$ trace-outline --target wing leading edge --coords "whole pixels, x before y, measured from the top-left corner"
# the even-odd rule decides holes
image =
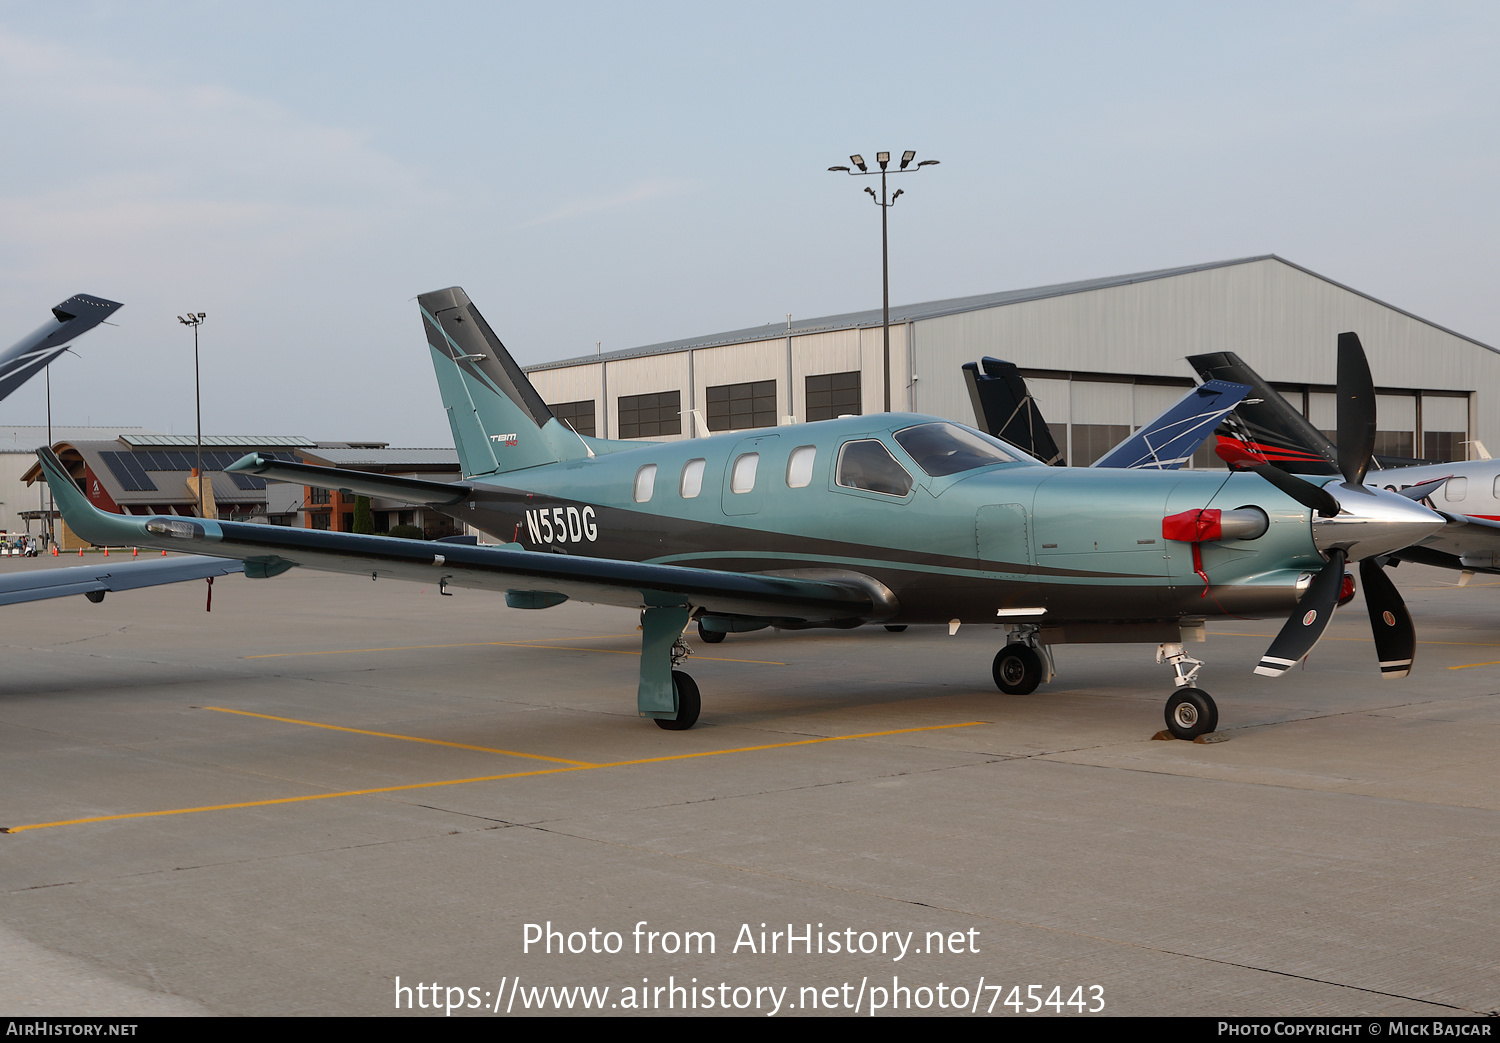
[[[171,516],[151,518],[108,514],[89,504],[50,449],[45,447],[37,451],[61,514],[75,533],[95,544],[134,545],[241,560],[250,578],[273,576],[294,567],[523,594],[557,594],[587,602],[628,607],[693,606],[714,614],[803,623],[879,619],[888,614],[878,584],[859,576],[839,577],[750,574],[522,550],[516,546],[475,546]],[[539,598],[537,604],[557,603],[557,599]]]

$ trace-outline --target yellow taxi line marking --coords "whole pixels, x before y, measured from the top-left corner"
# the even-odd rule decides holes
[[[241,658],[249,659],[329,655],[412,650],[429,650],[471,647],[483,647],[510,644],[510,642],[487,641],[481,642],[411,646],[399,646],[353,649],[291,652],[248,655]],[[634,634],[614,634],[583,637],[565,637],[553,639],[536,639],[539,641],[556,640],[595,640],[634,637]],[[550,645],[538,645],[538,647],[557,647]]]
[[[1484,666],[1500,665],[1500,661],[1492,661],[1486,662],[1474,663],[1450,666],[1447,669],[1453,670]]]
[[[194,813],[262,807],[365,795],[373,795],[545,775],[643,765],[737,753],[744,753],[807,745],[976,726],[987,722],[972,721],[959,723],[790,741],[782,743],[665,756],[592,765],[578,765],[486,776],[418,783],[206,806],[108,815],[0,828],[0,833],[15,833],[30,830]]]
[[[585,767],[598,766],[590,762],[585,762],[571,759],[526,753],[498,748],[490,748],[448,741],[327,724],[214,706],[203,707],[213,711],[322,729],[464,749]]]
[[[349,654],[473,647],[490,647],[497,646],[567,650],[640,656],[640,650],[606,649],[578,646],[521,642],[492,641],[455,644],[412,646],[401,646],[355,649],[260,654],[241,657],[249,659]],[[698,660],[760,665],[787,666],[784,662],[701,656],[697,655]],[[605,635],[598,639],[605,637],[631,637],[635,635]]]

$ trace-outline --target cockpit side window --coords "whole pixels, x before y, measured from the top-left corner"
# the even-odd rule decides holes
[[[986,437],[951,423],[929,423],[905,429],[894,434],[897,442],[930,477],[941,477],[997,463],[1014,462],[1017,458]]]
[[[867,439],[847,443],[841,448],[836,471],[836,483],[844,487],[903,497],[909,493],[913,483],[910,475],[879,440]]]

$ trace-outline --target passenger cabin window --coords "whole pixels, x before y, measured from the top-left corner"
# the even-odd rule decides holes
[[[894,458],[879,440],[870,439],[846,443],[841,449],[837,467],[837,484],[844,487],[904,497],[911,491],[912,480],[909,474]]]
[[[804,446],[794,449],[790,455],[787,469],[786,482],[789,488],[801,488],[809,485],[812,478],[812,471],[816,455],[816,448],[812,446]]]
[[[901,430],[894,435],[896,440],[929,476],[941,477],[1001,462],[1014,462],[1017,458],[975,432],[950,423],[931,423]]]
[[[1453,477],[1448,480],[1444,487],[1444,499],[1449,502],[1457,502],[1465,500],[1468,477]]]
[[[759,457],[759,453],[746,453],[737,458],[734,464],[731,477],[731,489],[733,493],[740,494],[747,493],[754,489]]]
[[[654,484],[657,468],[657,464],[648,464],[639,468],[635,476],[634,489],[634,500],[639,503],[644,503],[651,500],[654,490]]]
[[[706,462],[702,457],[687,462],[684,466],[680,481],[680,494],[682,498],[696,498],[701,491]]]

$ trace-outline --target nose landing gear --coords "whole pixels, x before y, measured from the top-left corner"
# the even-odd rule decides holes
[[[1207,692],[1195,686],[1196,677],[1203,664],[1185,653],[1180,643],[1165,643],[1158,646],[1157,661],[1170,663],[1174,669],[1177,689],[1167,701],[1164,714],[1167,731],[1177,739],[1190,740],[1217,730],[1218,712],[1215,702]]]

